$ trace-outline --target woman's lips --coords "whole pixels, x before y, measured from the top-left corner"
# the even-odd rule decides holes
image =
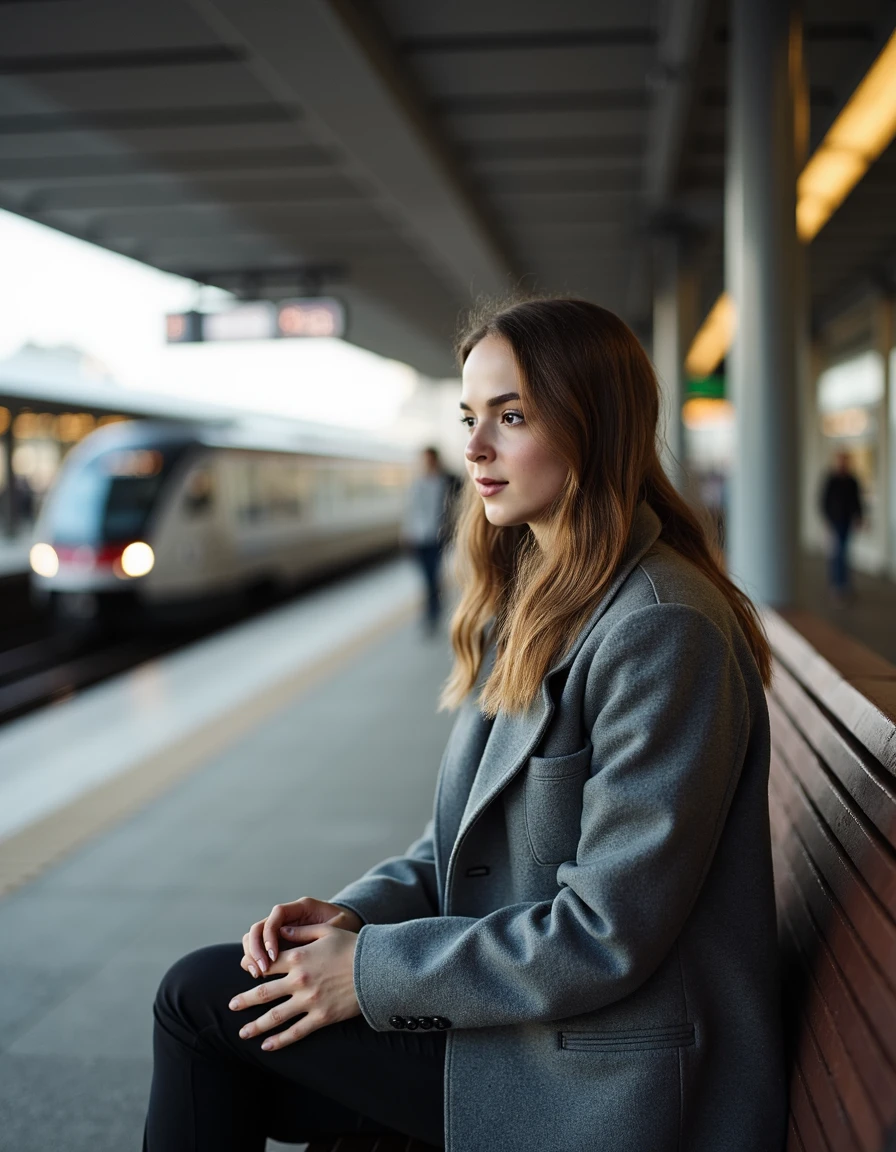
[[[493,496],[505,488],[508,482],[504,481],[499,481],[488,479],[476,479],[475,483],[478,491],[481,496],[486,497]]]

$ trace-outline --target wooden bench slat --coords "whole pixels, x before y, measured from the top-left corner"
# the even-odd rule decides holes
[[[803,846],[836,898],[841,909],[848,909],[848,919],[865,948],[889,983],[896,983],[896,925],[876,900],[848,858],[838,853],[837,842],[810,803],[801,786],[782,759],[776,759],[777,769],[770,782],[791,823],[798,832]]]
[[[824,666],[820,671],[852,683],[860,677],[896,678],[896,669],[892,663],[826,620],[806,611],[788,608],[774,613],[787,624],[786,629],[776,628],[769,632],[769,637],[778,656],[798,665],[801,681],[805,673],[810,682],[819,673],[819,661]],[[772,614],[765,613],[764,620],[768,628]]]
[[[776,658],[777,667],[785,666],[865,747],[884,768],[896,776],[896,710],[887,707],[884,712],[854,685],[853,681],[873,679],[882,687],[896,682],[896,668],[837,630],[804,613],[789,610],[782,613],[763,611],[763,621]],[[812,634],[812,643],[802,633]]]
[[[861,1148],[866,1152],[876,1152],[884,1136],[883,1120],[878,1114],[870,1093],[862,1078],[829,1006],[811,974],[811,964],[802,949],[785,910],[783,927],[790,937],[789,944],[797,957],[804,990],[808,989],[798,1020],[800,1030],[811,1030],[825,1065],[834,1084],[841,1104],[848,1116]]]
[[[832,1152],[862,1152],[819,1049],[814,1035],[810,1028],[801,1028],[797,1039],[796,1060],[807,1090],[811,1097],[815,1111]]]
[[[779,938],[784,980],[782,989],[791,1084],[787,1152],[896,1152],[896,667],[829,624],[803,612],[766,610],[762,613],[774,655],[774,679],[768,694],[772,741],[769,801]]]
[[[792,1115],[788,1119],[788,1132],[785,1152],[807,1152],[800,1135]]]
[[[780,757],[802,785],[808,796],[877,899],[884,905],[892,918],[896,921],[896,861],[885,842],[856,808],[853,799],[844,792],[837,780],[833,779],[812,748],[807,744],[786,713],[775,700],[770,700],[769,706],[776,757]]]
[[[783,708],[806,742],[834,774],[861,811],[891,845],[896,849],[896,779],[879,767],[859,744],[853,745],[822,712],[795,680],[784,669],[776,673],[775,687],[769,702]]]
[[[807,1089],[800,1066],[795,1064],[790,1086],[790,1113],[803,1144],[808,1152],[832,1152],[832,1148],[825,1136],[812,1099]]]
[[[785,859],[776,851],[775,863],[779,897],[779,922],[783,922],[799,949],[800,955],[796,960],[812,967],[816,992],[824,1000],[859,1076],[867,1087],[877,1112],[886,1124],[896,1119],[896,1071],[866,1020],[856,997],[815,924],[800,888]],[[782,931],[782,943],[790,943]],[[889,1113],[883,1105],[888,1100],[890,1104]]]
[[[786,817],[781,813],[774,818],[779,863],[785,861],[792,874],[794,882],[803,896],[815,926],[826,942],[837,965],[854,998],[861,1006],[868,1024],[892,1062],[896,1066],[896,1006],[892,992],[865,950],[859,937],[815,867],[798,836],[788,835],[789,827],[781,827]]]

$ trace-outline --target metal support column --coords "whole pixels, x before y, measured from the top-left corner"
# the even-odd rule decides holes
[[[731,482],[729,560],[732,574],[757,601],[781,606],[793,600],[795,585],[798,505],[797,372],[795,345],[796,238],[795,225],[795,105],[800,78],[792,64],[801,32],[790,0],[732,0],[726,195],[726,281],[736,309],[737,328],[727,367],[736,414],[736,458]]]
[[[682,410],[685,398],[684,360],[687,348],[696,328],[696,303],[693,278],[682,267],[682,239],[675,234],[657,238],[654,248],[653,358],[660,384],[662,406],[660,420],[663,443],[662,461],[668,476],[679,490],[686,490],[686,476]]]

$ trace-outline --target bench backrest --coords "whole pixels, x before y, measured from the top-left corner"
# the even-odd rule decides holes
[[[775,656],[775,677],[769,696],[772,737],[770,805],[790,1076],[789,1152],[889,1152],[896,1147],[896,723],[896,668],[827,624],[805,613],[766,614],[765,621]]]

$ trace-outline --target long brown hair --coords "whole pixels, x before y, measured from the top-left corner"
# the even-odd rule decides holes
[[[585,300],[553,298],[519,302],[475,317],[458,344],[461,366],[475,345],[488,335],[507,341],[519,368],[521,406],[534,436],[551,446],[569,467],[568,478],[551,511],[552,549],[542,552],[527,526],[497,527],[489,523],[477,492],[468,486],[456,533],[458,568],[463,594],[451,625],[455,662],[442,696],[443,707],[456,707],[476,684],[485,650],[485,628],[494,617],[497,656],[478,703],[486,713],[524,710],[536,699],[543,678],[582,630],[625,556],[638,503],[645,499],[662,522],[661,538],[700,570],[727,599],[752,651],[764,683],[771,679],[771,654],[757,612],[748,597],[727,577],[698,517],[668,480],[656,452],[660,392],[653,366],[635,336],[616,315]]]

